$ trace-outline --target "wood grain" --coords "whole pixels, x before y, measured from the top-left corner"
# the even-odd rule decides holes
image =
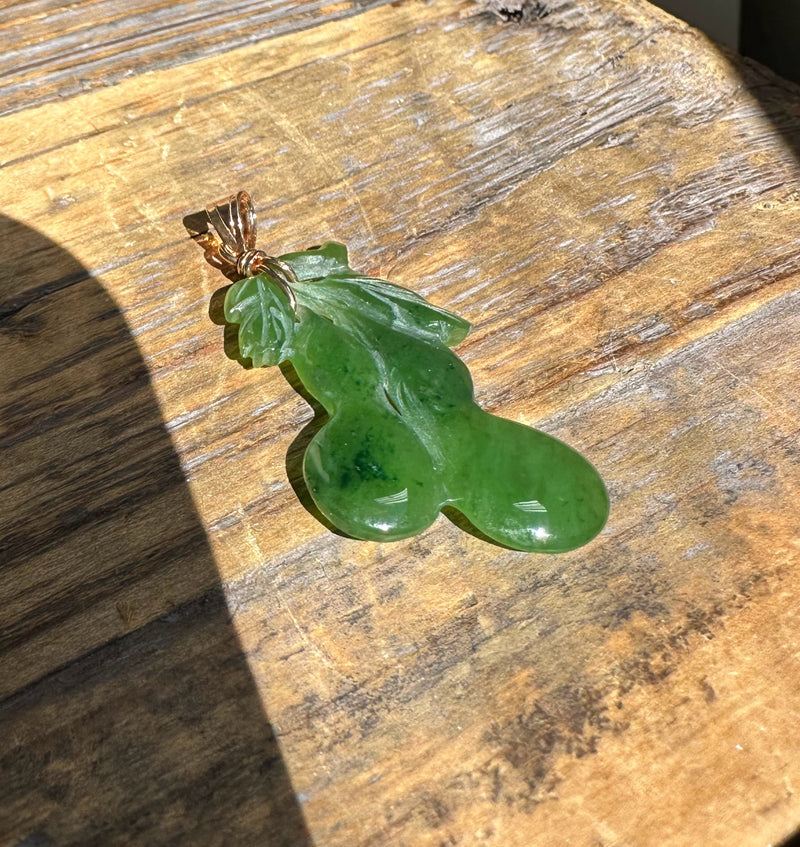
[[[136,74],[171,67],[248,44],[259,43],[277,35],[304,30],[331,21],[350,16],[388,0],[281,0],[222,3],[211,0],[184,0],[178,3],[156,0],[87,0],[66,4],[56,0],[30,0],[9,5],[0,30],[0,115],[115,83]]]
[[[14,777],[8,843],[37,835],[57,843],[234,843],[213,833],[219,819],[239,843],[261,843],[286,813],[290,831],[319,845],[683,845],[690,839],[723,845],[773,844],[800,823],[798,585],[797,331],[800,99],[796,88],[730,56],[643,1],[561,1],[506,25],[470,4],[393,4],[148,74],[67,99],[35,101],[0,120],[0,153],[9,190],[11,269],[1,280],[0,330],[7,479],[3,489],[3,715]],[[209,300],[222,283],[181,231],[182,216],[241,187],[255,195],[263,248],[279,252],[335,238],[348,244],[354,266],[411,287],[474,322],[461,350],[485,407],[565,438],[598,465],[613,495],[610,524],[595,543],[570,554],[542,558],[501,550],[461,531],[444,517],[420,537],[391,545],[360,543],[328,533],[300,504],[290,484],[292,446],[312,413],[276,368],[249,372],[223,356],[222,329],[209,319]],[[156,777],[140,799],[109,811],[109,797],[141,793],[147,781],[126,782],[131,755]],[[156,646],[176,609],[187,624],[167,656]],[[215,693],[182,718],[188,676]],[[175,810],[185,792],[187,809],[210,803],[197,833]],[[197,722],[200,737],[231,732],[205,755],[187,730]],[[100,742],[110,752],[101,778],[92,769],[91,752]],[[108,741],[108,713],[137,730]],[[154,712],[156,737],[175,754],[167,764],[147,738]],[[196,792],[205,762],[220,799]],[[47,770],[65,725],[75,743]],[[118,699],[114,673],[137,695]],[[237,760],[246,776],[223,789]]]

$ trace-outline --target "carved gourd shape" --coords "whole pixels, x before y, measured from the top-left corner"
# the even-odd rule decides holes
[[[319,510],[337,527],[357,539],[389,541],[412,536],[427,528],[445,505],[456,508],[484,535],[513,549],[559,553],[589,542],[602,528],[609,512],[606,488],[593,466],[571,447],[537,430],[487,413],[474,402],[472,381],[467,368],[450,348],[464,338],[471,327],[465,320],[392,283],[355,274],[349,267],[345,246],[330,242],[322,247],[279,257],[293,272],[294,309],[285,290],[266,274],[244,279],[230,287],[225,298],[225,320],[237,324],[240,352],[258,367],[290,361],[307,390],[322,404],[330,417],[309,442],[303,462],[304,479]]]

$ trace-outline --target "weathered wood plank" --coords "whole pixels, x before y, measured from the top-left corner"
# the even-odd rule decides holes
[[[33,258],[4,283],[3,341],[13,402],[9,497],[20,497],[25,532],[40,543],[8,583],[8,690],[31,685],[49,702],[52,669],[160,616],[165,596],[183,606],[221,580],[258,690],[278,736],[316,844],[439,844],[622,843],[683,845],[686,835],[725,845],[760,844],[786,834],[800,818],[796,797],[785,788],[798,780],[796,594],[797,399],[798,169],[792,145],[800,132],[800,100],[780,82],[719,55],[695,34],[642,2],[547,3],[547,15],[525,26],[504,26],[470,6],[398,4],[211,58],[7,116],[0,123],[0,151],[9,183],[31,189],[11,194],[9,213],[68,247],[80,264],[50,278]],[[277,371],[247,372],[222,357],[222,330],[208,321],[208,299],[221,282],[181,234],[181,216],[242,186],[252,191],[261,212],[263,247],[280,251],[335,237],[349,244],[355,264],[421,291],[475,322],[462,351],[486,406],[564,437],[597,462],[614,495],[611,522],[598,543],[572,554],[546,559],[497,550],[444,520],[417,539],[385,546],[340,539],[305,512],[286,480],[287,451],[311,413]],[[193,496],[149,481],[150,468],[178,469],[152,449],[127,481],[103,461],[93,470],[99,503],[113,503],[116,489],[142,492],[130,512],[142,525],[118,556],[94,557],[101,579],[93,581],[68,536],[47,552],[57,527],[33,528],[36,502],[45,503],[43,440],[17,438],[31,413],[65,436],[53,459],[94,457],[76,416],[95,386],[118,390],[107,373],[130,331],[153,384],[112,398],[120,436],[108,443],[121,468],[134,463],[126,431],[161,444],[161,417]],[[212,547],[204,568],[164,551],[166,574],[147,569],[148,543],[168,552],[182,523],[163,525],[172,497],[192,534],[194,508]],[[60,808],[38,813],[32,766],[15,801],[38,821],[79,821]],[[114,624],[115,573],[130,573],[135,622]],[[60,704],[77,726],[91,706],[78,685]],[[80,360],[106,313],[117,327]],[[39,358],[46,364],[41,395],[25,393]],[[82,531],[92,545],[103,524],[92,519]],[[146,427],[135,412],[152,390]],[[41,752],[52,742],[46,732],[27,743]],[[761,80],[758,101],[741,80]],[[67,485],[85,507],[91,491]],[[52,338],[58,316],[71,328]],[[87,592],[84,618],[72,607]]]
[[[58,0],[29,0],[9,5],[0,29],[0,115],[114,84],[141,72],[168,68],[249,44],[261,43],[274,36],[301,31],[359,13],[388,0],[280,0],[222,3],[211,0],[184,0],[180,3],[149,0],[86,0],[66,5]]]
[[[253,843],[299,847],[311,844],[274,736],[265,717],[222,596],[218,591],[142,628],[50,676],[0,705],[4,739],[0,760],[4,781],[0,828],[4,844],[70,844],[102,847],[116,843],[221,845]]]

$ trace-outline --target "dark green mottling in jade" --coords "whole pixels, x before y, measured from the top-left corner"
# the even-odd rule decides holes
[[[318,249],[281,256],[296,274],[296,316],[284,291],[264,275],[243,280],[230,287],[225,300],[226,320],[239,324],[240,352],[258,367],[290,360],[305,387],[326,409],[330,417],[309,443],[304,460],[305,481],[320,511],[342,530],[357,539],[388,541],[413,536],[428,527],[446,505],[459,510],[483,535],[518,550],[552,552],[571,550],[591,540],[605,524],[609,506],[606,488],[594,467],[571,447],[539,431],[489,414],[475,404],[469,370],[450,349],[468,334],[469,323],[392,283],[357,275],[348,267],[346,248],[333,242]]]

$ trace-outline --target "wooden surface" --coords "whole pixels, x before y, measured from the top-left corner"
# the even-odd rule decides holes
[[[642,0],[555,0],[529,5],[505,22],[471,2],[312,5],[32,2],[2,5],[3,73],[0,333],[3,469],[0,499],[0,841],[15,845],[521,845],[774,845],[800,825],[800,576],[798,570],[800,299],[800,90],[726,53]],[[293,443],[313,414],[276,369],[249,372],[223,355],[223,330],[209,319],[209,300],[223,282],[183,233],[181,217],[242,187],[253,193],[260,215],[260,247],[277,253],[335,238],[348,244],[354,266],[411,287],[475,323],[461,348],[485,408],[567,439],[598,466],[613,496],[610,523],[595,543],[569,554],[545,557],[502,550],[461,531],[444,517],[419,538],[385,546],[332,535],[303,508],[287,478],[297,467]]]

